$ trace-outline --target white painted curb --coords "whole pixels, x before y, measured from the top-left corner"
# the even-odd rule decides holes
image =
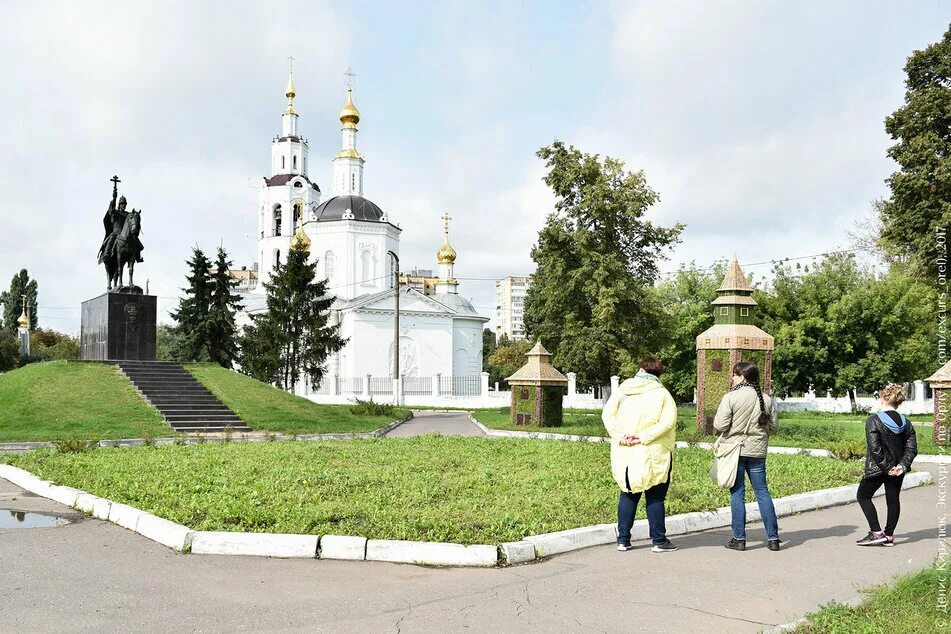
[[[109,521],[137,533],[136,528],[139,519],[143,512],[136,508],[123,504],[112,502],[109,514]]]
[[[178,551],[183,551],[191,544],[193,532],[186,527],[146,512],[140,512],[135,531],[147,538]]]
[[[433,565],[440,566],[460,566],[493,567],[498,564],[498,550],[496,546],[486,545],[464,545],[452,543],[393,540],[371,540],[367,542],[366,561],[379,561]]]
[[[192,533],[191,552],[198,554],[237,555],[247,555],[286,558],[316,558],[318,546],[319,537],[314,535],[273,534],[230,532],[215,532],[201,531]]]
[[[76,509],[91,515],[97,519],[108,520],[111,507],[111,501],[87,493],[83,493],[78,496],[74,506]]]
[[[0,477],[40,496],[70,500],[75,508],[108,520],[176,550],[185,550],[190,544],[192,553],[208,554],[364,560],[443,566],[468,566],[493,567],[500,563],[514,564],[597,545],[612,543],[617,539],[616,524],[603,524],[526,537],[519,541],[502,543],[498,546],[391,540],[368,540],[362,537],[246,533],[230,532],[192,532],[186,527],[127,505],[116,503],[73,488],[53,485],[24,470],[8,465],[0,465]],[[848,485],[834,488],[792,495],[773,500],[778,517],[853,502],[858,485]],[[723,507],[713,511],[687,513],[666,517],[667,535],[676,535],[729,526],[731,518],[730,507]],[[906,474],[901,488],[908,489],[932,483],[934,478],[929,471]],[[648,539],[649,529],[647,520],[637,520],[632,527],[632,541]],[[757,503],[747,503],[747,522],[760,519]],[[880,489],[875,496],[885,495]]]
[[[565,530],[546,534],[526,537],[522,540],[534,544],[537,557],[545,557],[592,546],[614,543],[617,539],[617,528],[615,524],[604,524]]]
[[[536,551],[533,543],[522,540],[520,541],[503,543],[499,545],[500,557],[501,561],[509,565],[511,565],[528,562],[536,559]]]
[[[366,559],[367,538],[354,536],[325,535],[320,538],[319,551],[318,555],[320,559],[355,560],[362,560]]]

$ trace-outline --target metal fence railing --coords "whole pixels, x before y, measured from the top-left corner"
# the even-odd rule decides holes
[[[393,391],[393,379],[390,377],[369,377],[370,382],[369,386],[370,388],[369,392],[370,396],[387,395],[392,395]]]
[[[427,376],[409,376],[403,378],[403,394],[416,396],[432,394],[433,377]]]

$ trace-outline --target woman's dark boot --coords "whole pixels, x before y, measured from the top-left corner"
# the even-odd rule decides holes
[[[768,540],[767,546],[770,551],[779,551],[781,547],[781,542],[778,538],[774,540]]]
[[[746,540],[738,540],[732,537],[730,541],[725,546],[725,548],[740,551],[745,551],[746,545]]]

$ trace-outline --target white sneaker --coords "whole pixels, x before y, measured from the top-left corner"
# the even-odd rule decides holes
[[[635,547],[629,544],[618,544],[617,549],[619,551],[623,552],[631,550]]]

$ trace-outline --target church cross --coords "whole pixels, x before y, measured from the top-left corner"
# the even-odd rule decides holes
[[[353,77],[355,77],[355,73],[353,73],[352,68],[348,67],[347,71],[343,74],[347,77],[347,85],[348,89],[352,89],[353,85]]]
[[[290,74],[293,74],[293,64],[295,60],[296,59],[292,56],[288,56],[287,59],[289,60],[290,66]]]
[[[117,175],[114,175],[109,181],[114,183],[114,186],[117,186],[118,183],[121,182]]]
[[[444,232],[448,238],[449,225],[449,222],[453,219],[447,214],[449,213],[444,213],[442,217],[441,217],[444,222]]]

